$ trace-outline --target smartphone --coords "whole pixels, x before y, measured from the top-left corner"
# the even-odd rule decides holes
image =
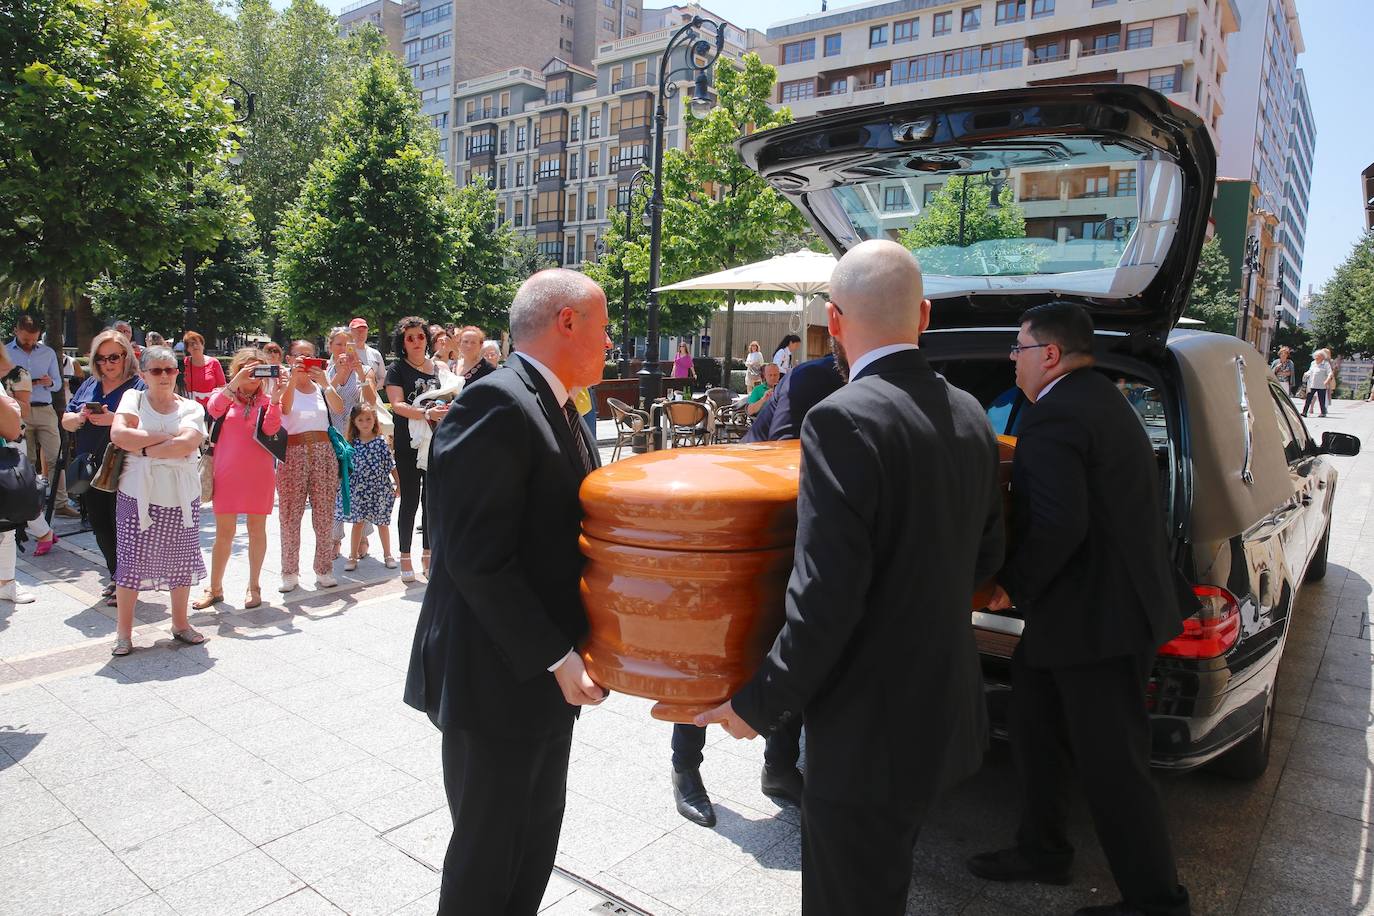
[[[307,370],[312,369],[318,369],[322,371],[327,367],[327,360],[320,358],[302,358],[301,363]]]
[[[279,378],[281,367],[278,365],[260,365],[254,367],[251,372],[251,377],[256,378]]]
[[[85,404],[86,411],[93,414],[102,414],[106,412],[106,408],[103,403],[95,402]]]

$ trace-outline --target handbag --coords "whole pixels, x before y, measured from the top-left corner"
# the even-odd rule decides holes
[[[113,494],[118,491],[120,481],[127,453],[112,442],[107,445],[98,470],[91,480],[91,487],[100,491]]]
[[[70,497],[79,498],[90,488],[92,481],[101,467],[92,453],[86,452],[76,456],[67,470],[67,492]]]
[[[200,463],[200,473],[201,491],[200,500],[202,505],[213,502],[214,486],[214,477],[213,458],[215,445],[222,430],[226,414],[216,419],[212,419],[208,445],[202,452]]]
[[[0,531],[10,531],[19,530],[42,513],[47,494],[46,483],[36,473],[24,450],[0,438],[0,489]]]
[[[264,432],[266,405],[259,410],[255,426],[254,440],[261,446],[278,462],[285,462],[288,446],[288,434],[284,427],[280,427],[277,432],[270,435]]]
[[[332,425],[327,428],[328,436],[339,464],[340,498],[341,503],[340,508],[345,515],[351,513],[351,481],[353,448]]]

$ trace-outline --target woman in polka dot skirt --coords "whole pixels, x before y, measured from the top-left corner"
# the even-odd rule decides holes
[[[120,401],[111,430],[112,443],[127,452],[116,498],[117,565],[115,575],[117,606],[117,639],[113,654],[120,657],[131,652],[134,608],[140,591],[171,591],[172,637],[188,644],[201,644],[205,637],[189,625],[188,614],[189,590],[206,576],[199,543],[200,513],[199,447],[207,434],[204,409],[193,399],[179,397],[175,392],[178,369],[177,357],[166,347],[146,348],[142,356],[142,375],[147,391],[128,390]]]

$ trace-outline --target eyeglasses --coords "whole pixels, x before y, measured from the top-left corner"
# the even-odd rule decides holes
[[[1022,351],[1050,346],[1050,343],[1039,343],[1041,344],[1025,345],[1016,344],[1011,347],[1010,352],[1013,357],[1019,355]]]
[[[179,370],[175,367],[153,367],[144,370],[144,374],[158,377],[175,375]]]
[[[100,363],[107,363],[112,364],[120,362],[124,359],[124,353],[113,353],[115,354],[97,355],[94,359],[95,362]]]
[[[833,300],[828,300],[838,314],[843,315],[844,313],[840,305]]]

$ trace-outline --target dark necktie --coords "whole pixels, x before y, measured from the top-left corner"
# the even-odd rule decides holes
[[[575,441],[579,459],[585,473],[590,473],[595,466],[591,456],[581,418],[573,401],[569,399],[564,405],[564,413],[572,435]]]

